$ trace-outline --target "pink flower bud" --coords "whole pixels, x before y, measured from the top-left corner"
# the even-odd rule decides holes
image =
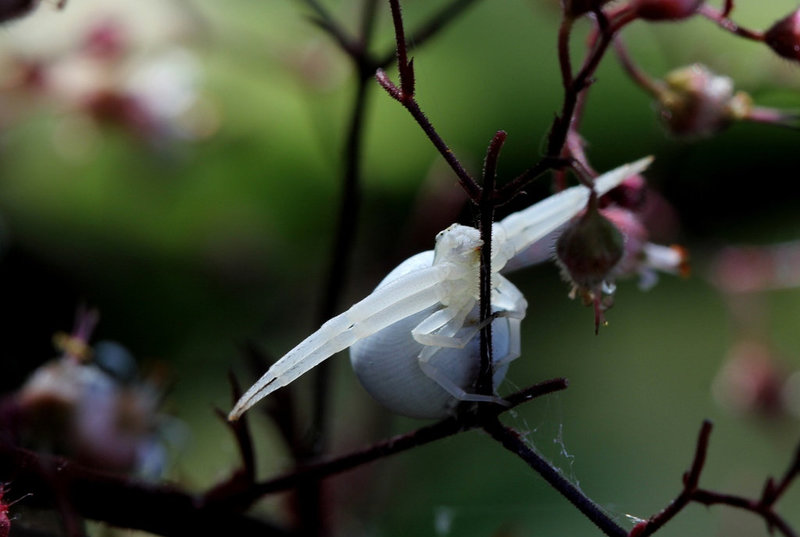
[[[624,245],[623,254],[614,268],[614,274],[623,275],[636,274],[641,263],[643,248],[648,238],[648,232],[638,216],[632,211],[619,207],[612,207],[600,210],[602,215],[614,225],[624,238]]]
[[[640,174],[636,174],[627,178],[617,187],[613,189],[600,199],[602,207],[612,203],[624,208],[634,210],[641,209],[645,202],[647,189],[644,177]]]
[[[4,487],[0,484],[0,537],[8,537],[10,530],[11,523],[8,515],[9,507],[8,503],[4,502],[3,497],[5,492]]]
[[[89,96],[85,103],[85,109],[91,117],[103,124],[115,126],[146,139],[154,135],[158,129],[157,121],[140,100],[131,94],[120,91],[100,90]]]
[[[638,17],[646,20],[655,21],[660,21],[677,20],[687,18],[695,14],[705,0],[633,0],[631,5]]]
[[[800,8],[777,22],[765,32],[764,39],[767,45],[771,48],[779,55],[785,58],[796,61],[800,61]]]
[[[780,415],[786,410],[782,387],[788,373],[770,346],[759,341],[744,340],[737,343],[729,350],[724,364],[715,379],[712,388],[714,396],[720,404],[737,413],[771,416]]]
[[[752,110],[752,101],[749,95],[743,92],[734,93],[733,82],[729,77],[717,75],[701,64],[694,64],[670,72],[664,79],[665,86],[659,97],[660,113],[662,120],[671,133],[681,136],[708,136],[725,128],[734,120],[747,118]]]
[[[556,247],[557,260],[570,280],[579,288],[592,289],[597,288],[605,281],[612,270],[622,258],[624,253],[624,238],[616,226],[598,211],[595,200],[580,218],[566,229],[557,240]]]
[[[656,271],[677,274],[687,278],[690,272],[688,253],[683,247],[675,245],[669,246],[664,246],[648,242],[649,233],[641,219],[640,215],[622,207],[609,207],[601,210],[602,215],[609,219],[623,235],[625,239],[624,255],[610,275],[610,279],[639,275],[640,279],[639,286],[644,289],[649,289],[658,281]]]
[[[84,49],[87,54],[96,58],[112,61],[120,60],[124,53],[128,51],[129,45],[125,27],[119,21],[112,19],[106,19],[96,24],[89,29],[87,34],[84,38]]]

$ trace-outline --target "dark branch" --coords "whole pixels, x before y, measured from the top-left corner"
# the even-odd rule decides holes
[[[690,469],[683,477],[684,487],[681,493],[666,507],[662,511],[636,526],[631,534],[637,537],[645,537],[656,532],[693,501],[707,506],[716,505],[725,505],[751,512],[763,518],[770,530],[776,529],[785,537],[798,537],[798,535],[784,519],[773,510],[774,505],[785,492],[800,471],[800,445],[794,459],[777,486],[772,479],[768,479],[760,499],[750,499],[740,496],[721,493],[699,488],[699,481],[705,462],[712,425],[709,421],[705,421],[699,434],[693,462]]]
[[[483,426],[484,430],[511,452],[518,456],[577,508],[604,533],[610,537],[627,537],[628,532],[620,526],[612,519],[596,504],[574,485],[564,478],[561,472],[547,461],[532,450],[513,429],[504,426],[495,418],[487,421]]]
[[[64,458],[43,455],[0,442],[0,480],[14,482],[15,489],[32,493],[31,503],[49,506],[59,505],[66,497],[69,509],[81,517],[102,521],[114,526],[141,530],[160,535],[181,537],[187,535],[233,535],[284,536],[288,534],[277,526],[245,516],[237,512],[218,508],[215,504],[207,504],[197,497],[173,487],[146,483],[97,471],[74,463]]]
[[[507,397],[508,407],[496,405],[485,405],[488,411],[484,414],[466,412],[425,427],[379,442],[370,447],[341,456],[303,466],[285,474],[257,484],[252,488],[242,492],[236,497],[227,498],[226,501],[236,505],[248,505],[264,495],[291,489],[304,482],[321,479],[350,470],[371,462],[462,432],[482,427],[481,417],[492,417],[533,399],[557,391],[566,389],[568,382],[561,377],[540,383],[515,393]]]
[[[703,424],[699,433],[693,461],[690,470],[683,475],[683,490],[671,503],[660,512],[649,519],[639,535],[643,537],[654,533],[686,507],[692,498],[692,494],[696,491],[701,473],[705,462],[710,434],[713,426],[711,422],[706,420]]]
[[[402,104],[417,122],[445,160],[454,171],[461,185],[474,203],[479,203],[480,197],[480,188],[472,177],[465,169],[432,125],[420,108],[414,97],[415,85],[413,62],[408,60],[405,36],[399,0],[389,0],[395,29],[400,80],[400,88],[394,85],[383,70],[379,69],[376,74],[377,80],[390,96]]]
[[[315,15],[309,18],[313,23],[330,35],[343,51],[353,58],[363,55],[364,51],[363,44],[349,36],[341,24],[316,0],[305,0],[305,3],[314,11]]]
[[[481,248],[480,263],[479,296],[479,319],[481,324],[480,339],[480,367],[476,389],[476,393],[490,396],[493,392],[492,339],[492,307],[491,303],[492,281],[491,255],[492,249],[492,232],[494,217],[494,206],[495,183],[498,158],[507,135],[502,129],[496,133],[489,145],[484,163],[482,189],[479,205],[480,234],[483,244]]]
[[[435,36],[450,24],[468,8],[476,2],[476,0],[455,0],[446,5],[418,28],[411,33],[411,37],[406,42],[406,49],[409,50],[418,48]],[[396,50],[384,55],[384,57],[377,64],[382,68],[386,68],[394,61],[397,56]]]

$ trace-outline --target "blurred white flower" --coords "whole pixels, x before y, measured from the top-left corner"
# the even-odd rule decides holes
[[[11,26],[0,42],[0,63],[6,66],[4,79],[0,80],[0,120],[7,124],[25,118],[25,112],[11,113],[4,109],[21,110],[18,103],[24,100],[29,112],[34,104],[49,104],[59,112],[67,126],[55,129],[57,148],[61,140],[65,149],[86,146],[75,142],[75,136],[92,138],[92,126],[113,125],[150,144],[158,145],[176,138],[188,139],[207,135],[212,131],[209,108],[200,95],[202,73],[200,63],[188,46],[200,33],[198,20],[183,3],[159,1],[83,0],[71,2],[66,9],[56,12],[44,8]],[[29,102],[32,94],[38,98],[36,103]]]

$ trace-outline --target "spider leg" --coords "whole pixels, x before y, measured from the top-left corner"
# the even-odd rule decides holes
[[[414,328],[411,332],[413,338],[421,344],[432,347],[442,347],[461,348],[472,338],[473,334],[466,336],[455,336],[463,326],[467,315],[474,309],[475,301],[471,300],[460,306],[450,306],[434,312]]]
[[[493,278],[492,303],[492,307],[497,310],[497,315],[512,318],[521,319],[525,317],[527,306],[527,301],[521,291],[511,282],[501,274],[495,274]]]
[[[420,359],[419,362],[420,367],[423,372],[456,399],[460,401],[485,402],[489,402],[499,404],[505,406],[510,406],[508,402],[498,396],[469,393],[452,381],[445,373],[430,362],[429,359]]]
[[[288,384],[332,355],[348,347],[358,340],[375,333],[399,320],[419,312],[437,303],[440,295],[439,284],[448,278],[450,267],[445,263],[413,271],[379,288],[345,312],[329,320],[270,367],[268,371],[244,393],[229,414],[229,419],[234,420],[260,400],[279,388]]]
[[[412,332],[413,337],[425,346],[419,354],[417,359],[422,372],[456,399],[460,401],[491,402],[508,406],[502,398],[496,396],[471,393],[455,383],[447,373],[435,365],[431,360],[442,347],[462,348],[474,338],[485,324],[492,322],[498,317],[510,314],[516,318],[508,318],[511,339],[509,352],[502,359],[508,362],[519,355],[519,323],[524,315],[524,298],[522,298],[523,304],[521,316],[516,312],[497,311],[488,319],[481,323],[472,323],[465,331],[464,320],[475,308],[475,300],[470,301],[459,308],[451,307],[435,312],[419,324]],[[508,282],[509,286],[516,290],[512,283]],[[515,357],[509,355],[516,351]],[[438,329],[436,333],[428,332]],[[516,325],[516,332],[512,327]]]
[[[521,318],[507,317],[508,327],[508,334],[509,346],[506,354],[500,357],[494,356],[493,359],[493,366],[495,370],[509,363],[517,358],[521,355],[521,345],[520,341],[521,331]]]

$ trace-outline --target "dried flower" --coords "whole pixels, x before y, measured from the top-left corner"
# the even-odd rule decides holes
[[[692,65],[674,70],[665,77],[663,89],[658,97],[660,116],[669,131],[680,136],[708,136],[725,128],[734,120],[747,118],[753,108],[750,96],[743,92],[734,93],[733,80],[726,76],[717,75],[701,64]]]
[[[595,310],[595,328],[605,321],[603,312],[612,305],[617,279],[638,275],[640,289],[649,289],[658,281],[658,271],[687,276],[689,272],[688,254],[681,246],[664,246],[648,242],[649,235],[638,214],[627,208],[613,205],[598,209],[596,203],[590,202],[586,212],[562,232],[556,243],[556,257],[564,275],[573,285],[571,297],[580,296],[587,305],[593,305]]]
[[[586,212],[564,230],[556,242],[556,258],[564,276],[573,285],[571,296],[581,295],[585,304],[594,304],[596,333],[600,324],[604,322],[603,311],[611,306],[609,301],[615,288],[609,277],[614,268],[624,255],[624,237],[614,224],[601,214],[597,206],[597,197],[593,192]],[[608,295],[608,300],[603,300],[603,295]]]
[[[597,207],[597,197],[593,195],[584,214],[563,231],[556,243],[556,258],[570,280],[579,287],[592,289],[598,287],[607,277],[624,255],[624,237],[613,223],[601,214]]]

